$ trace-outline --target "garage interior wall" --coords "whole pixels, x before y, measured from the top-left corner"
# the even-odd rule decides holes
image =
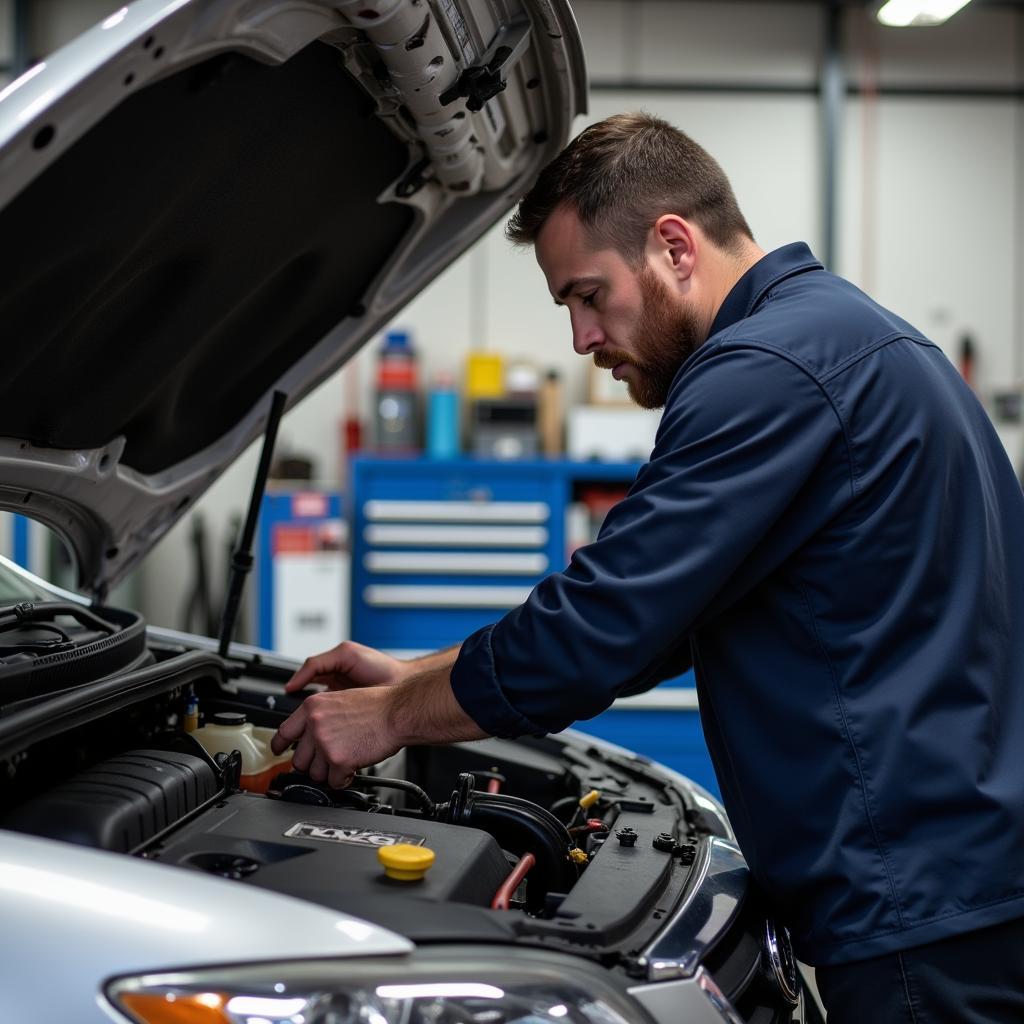
[[[874,22],[872,6],[846,5],[838,19],[845,87],[837,144],[833,268],[922,329],[956,360],[962,335],[969,332],[976,346],[976,385],[983,400],[1020,384],[1024,371],[1024,209],[1024,105],[1021,98],[1024,9],[977,0],[941,28],[888,30]],[[617,111],[641,108],[668,118],[706,147],[723,164],[759,243],[767,250],[802,238],[822,257],[827,248],[824,104],[817,85],[827,50],[828,13],[824,4],[677,0],[574,0],[593,88],[589,114],[577,127]],[[512,251],[498,226],[407,308],[396,324],[412,331],[425,382],[439,369],[460,373],[468,350],[488,347],[562,371],[568,401],[583,401],[588,363],[572,352],[566,312],[553,306],[531,252]],[[315,457],[321,482],[336,485],[340,475],[339,426],[348,396],[372,394],[375,340],[341,374],[325,383],[284,418],[278,445]],[[183,521],[163,540],[139,573],[136,598],[150,622],[176,626],[188,571],[189,524]],[[121,5],[103,0],[19,0],[30,12],[29,57],[37,60]],[[230,513],[244,511],[256,460],[255,446],[199,502],[214,545],[225,537]],[[0,68],[15,66],[14,0],[0,0]],[[1018,470],[1024,453],[1024,435],[1019,427],[997,424]]]

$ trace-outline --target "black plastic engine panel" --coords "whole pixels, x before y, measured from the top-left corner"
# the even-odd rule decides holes
[[[127,852],[135,849],[214,797],[219,787],[214,771],[206,761],[196,756],[171,751],[137,750],[103,762],[71,778],[0,818],[0,827],[112,851]]]
[[[209,809],[169,837],[149,857],[238,880],[349,912],[357,905],[394,896],[410,897],[434,903],[464,903],[487,907],[512,868],[493,837],[482,831],[423,819],[371,813],[345,808],[306,806],[239,793]],[[437,859],[420,882],[397,882],[387,878],[377,856],[378,848],[400,841],[433,849]]]

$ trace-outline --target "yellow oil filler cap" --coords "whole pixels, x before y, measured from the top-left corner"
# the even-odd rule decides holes
[[[435,861],[435,851],[425,847],[402,843],[378,848],[378,859],[384,867],[387,877],[395,880],[411,882],[421,880]]]

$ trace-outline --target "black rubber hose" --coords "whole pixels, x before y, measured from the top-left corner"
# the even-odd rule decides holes
[[[410,794],[415,797],[429,817],[433,817],[435,812],[435,805],[426,792],[419,786],[406,780],[380,777],[362,773],[358,773],[353,776],[353,780],[366,785],[401,790]]]
[[[567,796],[554,801],[549,807],[549,811],[564,824],[566,822],[561,813],[566,809],[571,809],[573,813],[569,817],[570,821],[579,805],[579,797]]]
[[[537,863],[530,877],[534,883],[529,903],[535,908],[543,899],[544,891],[568,892],[578,879],[578,867],[568,858],[568,851],[574,845],[564,825],[542,807],[519,797],[475,791],[457,823],[479,828],[491,834],[502,848],[519,855],[528,852],[535,856]]]
[[[15,628],[19,625],[35,624],[52,619],[58,615],[65,615],[74,618],[82,625],[97,628],[110,634],[118,633],[120,627],[102,618],[87,607],[69,602],[22,602],[17,604],[0,607],[0,620],[9,628]]]

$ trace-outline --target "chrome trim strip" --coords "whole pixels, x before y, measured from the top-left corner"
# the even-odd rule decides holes
[[[796,1006],[799,1002],[799,984],[796,961],[788,932],[784,927],[777,927],[773,920],[769,919],[765,921],[764,940],[764,957],[768,972],[782,997],[789,1005]]]
[[[711,943],[729,924],[738,913],[748,886],[749,871],[737,845],[717,836],[701,841],[692,870],[690,883],[678,907],[656,938],[642,951],[638,962],[645,970],[648,980],[653,981],[693,976]]]
[[[627,990],[629,995],[657,1021],[691,1024],[743,1024],[742,1019],[706,968],[700,967],[691,978],[656,984],[647,983],[631,987]]]
[[[714,1008],[728,1024],[743,1024],[742,1020],[728,999],[711,976],[704,968],[699,968],[695,979],[699,988]]]

